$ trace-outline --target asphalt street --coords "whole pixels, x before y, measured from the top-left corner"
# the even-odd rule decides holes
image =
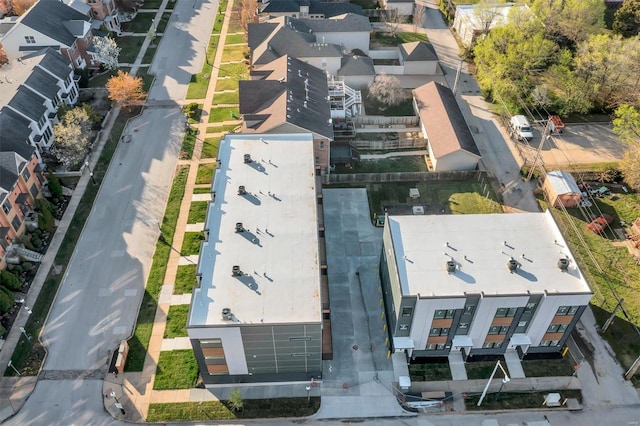
[[[157,68],[158,75],[152,88],[150,101],[163,101],[164,106],[146,108],[141,116],[131,122],[124,133],[131,136],[130,141],[120,143],[71,260],[47,321],[41,338],[48,351],[42,374],[47,378],[39,381],[34,391],[18,414],[7,424],[25,425],[78,424],[86,425],[117,424],[103,409],[101,372],[106,370],[109,353],[132,334],[159,232],[159,227],[178,157],[184,129],[184,118],[176,102],[184,98],[191,73],[199,71],[204,58],[204,50],[218,5],[216,0],[178,0],[168,27],[157,53],[162,65]]]

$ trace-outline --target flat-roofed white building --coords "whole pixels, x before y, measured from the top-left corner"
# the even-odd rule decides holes
[[[197,269],[199,286],[193,291],[187,327],[205,384],[299,380],[306,381],[321,374],[322,348],[321,278],[316,181],[312,133],[296,134],[242,134],[228,135],[221,141],[205,228],[206,241],[202,245]]]
[[[388,216],[384,229],[381,271],[388,324],[395,351],[406,350],[414,357],[428,357],[445,356],[454,351],[462,351],[464,356],[498,354],[514,349],[522,357],[525,353],[559,352],[592,297],[592,292],[551,215],[548,211],[543,213],[398,216]]]

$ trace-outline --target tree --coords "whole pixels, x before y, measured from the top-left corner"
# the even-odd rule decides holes
[[[144,99],[146,95],[142,88],[142,79],[138,76],[133,76],[120,70],[119,69],[117,75],[110,77],[106,84],[109,95],[109,99],[116,102],[121,105],[125,106],[129,106]]]
[[[108,70],[114,70],[118,68],[118,60],[121,49],[113,38],[107,37],[98,37],[93,37],[93,42],[95,51],[98,61],[102,63]]]
[[[640,145],[640,110],[630,105],[624,104],[616,109],[613,122],[613,130],[620,138],[622,142],[633,145]]]
[[[82,159],[86,152],[89,141],[89,133],[92,126],[92,123],[86,110],[80,107],[76,107],[68,111],[59,123],[54,126],[55,142],[51,151],[62,165],[68,168],[79,163]]]
[[[505,0],[479,0],[474,9],[474,15],[480,25],[478,30],[480,34],[488,34],[489,31],[492,25],[499,16],[501,16],[500,9],[505,4]]]
[[[12,1],[13,5],[13,13],[19,16],[24,14],[29,8],[35,4],[37,0],[14,0]]]
[[[422,28],[422,25],[426,17],[426,13],[427,11],[425,6],[416,2],[414,9],[414,11],[412,19],[414,30],[417,34],[419,28]]]
[[[114,2],[116,7],[119,11],[129,13],[135,12],[144,4],[143,0],[115,0]]]
[[[233,411],[237,412],[242,411],[244,404],[243,400],[242,399],[241,391],[239,389],[235,389],[230,392],[228,401]]]
[[[1,43],[0,45],[0,66],[1,66],[9,62],[8,56],[7,55]]]
[[[20,290],[22,285],[22,281],[18,277],[11,273],[5,270],[0,270],[0,284],[4,287],[10,290],[15,291]]]
[[[631,37],[637,35],[640,31],[640,0],[625,0],[620,8],[615,13],[612,28],[614,33],[622,35],[624,37]]]
[[[13,2],[10,0],[0,0],[0,15],[9,15],[13,9]]]
[[[544,23],[546,33],[557,42],[565,45],[567,41],[574,44],[585,39],[590,35],[600,33],[604,30],[604,17],[605,7],[604,0],[535,0],[532,5],[532,9],[538,18]]]
[[[376,100],[384,105],[391,106],[397,105],[407,98],[403,89],[401,88],[399,80],[394,76],[384,73],[380,73],[375,78],[374,82],[369,87],[368,96]]]
[[[391,37],[397,37],[400,32],[401,24],[404,24],[407,20],[406,16],[401,15],[397,9],[391,9],[381,10],[380,21],[386,24],[386,26],[389,30]]]
[[[248,25],[253,22],[255,16],[258,8],[256,0],[242,0],[238,3],[237,10],[240,18],[240,22],[242,30],[243,30],[245,39],[247,39],[248,35]]]
[[[640,167],[637,166],[640,164],[640,146],[634,144],[625,154],[623,160],[619,163],[619,167],[624,179],[625,183],[635,190],[640,190]]]

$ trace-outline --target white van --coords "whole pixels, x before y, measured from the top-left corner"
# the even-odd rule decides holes
[[[523,139],[529,141],[533,139],[532,129],[527,119],[524,115],[517,115],[512,117],[510,121],[511,133],[513,134],[515,133],[518,137],[518,139]]]

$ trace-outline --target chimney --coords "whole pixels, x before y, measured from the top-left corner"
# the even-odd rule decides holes
[[[247,193],[246,189],[244,185],[240,185],[238,188],[238,195],[246,195]]]
[[[252,162],[251,155],[249,154],[244,154],[244,163],[248,164]]]

